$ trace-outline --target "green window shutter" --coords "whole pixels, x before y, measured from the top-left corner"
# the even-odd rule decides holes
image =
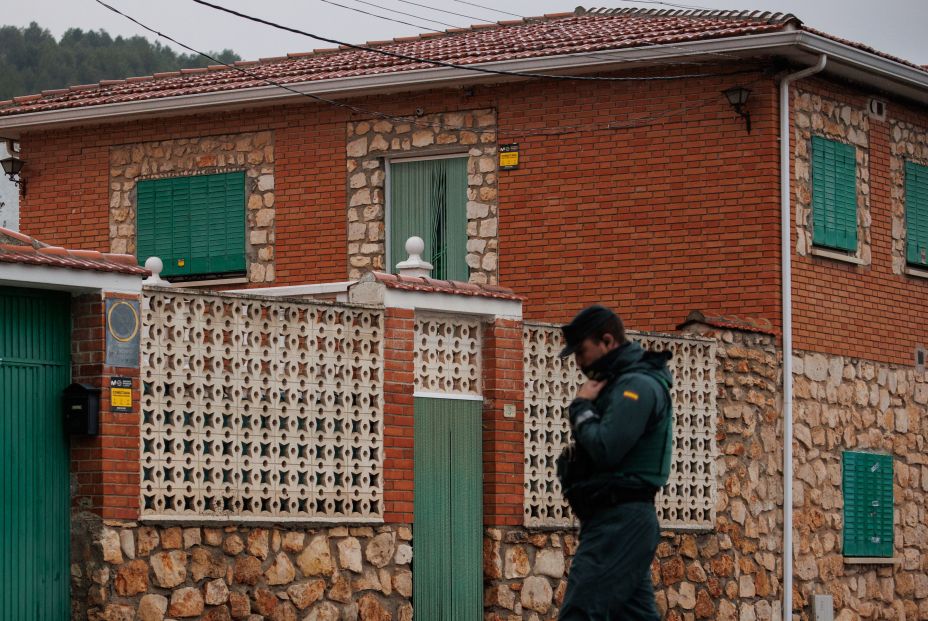
[[[906,161],[905,176],[906,235],[906,258],[908,263],[919,266],[928,266],[928,166],[921,165],[910,161]]]
[[[856,151],[853,146],[816,136],[812,136],[812,171],[813,244],[820,246],[853,252],[857,250],[857,203],[856,180]]]
[[[157,256],[164,261],[163,276],[171,276],[245,272],[245,176],[243,172],[139,181],[137,187],[137,255],[141,264],[149,256]]]
[[[405,242],[411,236],[419,236],[426,242],[423,259],[433,264],[433,278],[468,281],[469,272],[466,262],[467,220],[466,206],[467,194],[467,157],[393,163],[390,169],[390,246],[389,267],[392,272],[397,263],[406,259]]]
[[[844,510],[843,555],[850,557],[893,557],[893,461],[890,455],[859,452],[844,452],[842,457]]]

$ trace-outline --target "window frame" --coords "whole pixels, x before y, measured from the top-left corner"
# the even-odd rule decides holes
[[[844,450],[841,454],[842,480],[841,488],[842,506],[841,552],[843,557],[852,559],[857,558],[893,558],[895,547],[895,508],[894,481],[895,461],[893,455],[874,451]],[[868,485],[888,486],[890,502],[889,507],[871,502],[871,506],[879,508],[874,513],[879,513],[873,520],[881,520],[885,522],[888,514],[889,543],[884,541],[865,543],[855,542],[849,551],[848,536],[848,513],[867,506],[863,497],[872,497],[873,488],[867,489]],[[849,472],[849,460],[863,460],[869,457],[883,463],[888,462],[889,470],[880,473],[886,480],[871,481],[865,480],[860,483],[860,490],[856,486],[853,490],[859,504],[853,506],[848,497],[848,478],[861,478],[861,472],[857,471],[856,476]],[[888,553],[878,553],[872,548],[888,545]],[[880,532],[886,528],[886,523],[876,525],[872,529]],[[863,551],[859,547],[868,545],[874,547]],[[853,524],[860,529],[860,524]],[[871,466],[871,472],[876,472]],[[868,476],[864,472],[863,477]]]
[[[928,269],[928,258],[923,262],[914,262],[909,259],[909,247],[912,237],[910,233],[912,221],[910,217],[910,208],[909,177],[910,167],[916,167],[922,169],[921,174],[925,176],[926,183],[924,202],[922,206],[924,210],[923,219],[928,223],[928,165],[922,163],[908,158],[903,158],[903,165],[904,169],[903,188],[905,232],[905,240],[904,253],[905,265],[910,268],[924,270]],[[928,245],[928,236],[924,240],[927,247]]]
[[[247,212],[248,190],[248,178],[246,170],[224,170],[149,178],[141,178],[136,181],[135,195],[136,219],[135,218],[136,258],[141,262],[148,258],[141,256],[140,245],[141,216],[140,191],[141,184],[176,183],[181,180],[191,180],[199,178],[224,177],[223,184],[228,184],[231,176],[241,177],[241,205],[234,208],[240,209],[241,243],[241,268],[218,271],[192,270],[186,273],[172,273],[169,264],[175,257],[158,257],[163,260],[166,269],[163,275],[168,281],[185,282],[234,279],[248,274],[248,216]],[[187,224],[188,230],[187,253],[191,255],[194,247],[194,232],[190,201],[191,197],[188,186]],[[216,224],[211,220],[215,213],[210,207],[206,220],[206,229],[202,234],[206,236],[206,243],[208,248],[210,231]],[[222,218],[225,222],[231,212],[226,192],[224,196]],[[176,211],[172,186],[171,215],[172,220]],[[157,227],[157,219],[152,215],[153,225]],[[236,254],[238,254],[238,247],[236,243]]]
[[[845,253],[849,256],[857,256],[860,246],[860,207],[858,203],[858,177],[857,146],[853,144],[818,134],[812,134],[810,139],[809,154],[810,223],[812,248],[813,254],[816,249],[829,253]],[[816,185],[816,142],[830,143],[841,148],[850,149],[853,155],[853,169],[852,173],[853,185],[852,191],[853,209],[853,235],[854,247],[850,248],[836,244],[826,244],[821,238],[825,233],[817,233],[821,228],[816,226],[817,200],[825,203],[819,209],[827,209],[828,205],[826,198],[817,198]],[[834,197],[832,207],[833,219],[837,220],[839,208],[837,202],[837,196]],[[823,220],[828,216],[827,212],[819,215]],[[835,193],[840,190],[835,182]]]
[[[392,166],[396,164],[402,164],[420,161],[430,161],[448,159],[461,159],[470,160],[470,152],[463,150],[433,152],[428,154],[401,154],[384,156],[385,179],[384,184],[384,272],[390,274],[397,274],[396,266],[391,264],[390,260],[392,248],[391,240],[392,234],[392,215],[393,210],[392,197]],[[465,229],[465,236],[468,241],[469,237]],[[465,210],[467,200],[465,195]]]

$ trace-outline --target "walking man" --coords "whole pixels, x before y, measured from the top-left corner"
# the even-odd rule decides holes
[[[560,357],[573,355],[587,379],[568,408],[573,439],[558,461],[558,473],[565,495],[580,524],[579,545],[570,567],[567,587],[559,617],[560,621],[658,621],[650,570],[660,535],[654,502],[656,492],[668,481],[671,460],[672,438],[671,376],[666,366],[670,353],[645,351],[639,344],[627,340],[621,319],[609,309],[596,305],[583,310],[563,328],[566,344]]]

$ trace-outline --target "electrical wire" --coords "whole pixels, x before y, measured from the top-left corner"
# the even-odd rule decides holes
[[[409,0],[396,0],[399,2],[410,5],[416,6],[430,10],[468,19],[475,20],[478,22],[487,23],[493,23],[495,20],[480,17],[476,17],[436,7],[423,4]]]
[[[188,45],[152,27],[125,13],[101,0],[93,0],[103,7],[121,16],[147,31],[179,46],[190,52],[197,54],[217,64],[231,69],[272,86],[282,89],[296,95],[306,97],[318,102],[349,110],[358,114],[369,115],[379,118],[413,124],[422,127],[435,128],[437,124],[433,123],[424,123],[413,117],[394,115],[377,111],[297,90],[285,84],[257,74],[241,66],[223,61]],[[465,129],[462,127],[446,127],[446,129]]]
[[[557,137],[578,133],[588,133],[602,131],[613,131],[646,128],[656,126],[666,119],[700,109],[706,106],[719,101],[718,94],[713,94],[697,100],[679,108],[651,115],[642,116],[630,121],[622,123],[611,121],[592,124],[572,126],[562,126],[547,128],[530,128],[520,129],[516,127],[511,130],[498,129],[498,133],[503,136],[510,136],[514,138],[520,138],[532,136]],[[746,88],[752,86],[759,82],[760,78],[745,83]]]
[[[362,9],[341,4],[332,0],[320,0],[321,2],[355,12],[392,22],[410,26],[428,31],[434,31],[434,27],[430,26],[425,26],[373,13]],[[455,25],[414,15],[394,10],[362,0],[353,0],[361,3],[405,15],[410,15],[414,17],[452,28],[458,28]]]
[[[501,14],[510,16],[515,17],[522,17],[520,15],[506,11],[471,2],[464,0],[452,0],[458,3],[496,12]]]
[[[370,52],[398,59],[485,74],[565,81],[606,82],[663,81],[708,77],[721,77],[739,75],[751,72],[751,70],[737,70],[729,72],[714,72],[652,76],[579,76],[499,70],[470,65],[462,65],[446,61],[422,58],[399,52],[364,45],[348,43],[340,40],[315,34],[231,9],[203,0],[190,0],[193,2],[257,23],[277,29],[350,49]]]
[[[333,0],[321,0],[319,1],[390,22],[421,28],[432,32],[432,27],[421,26],[405,21],[380,15],[338,3]],[[493,23],[492,20],[464,15],[452,12],[407,0],[397,0],[438,12],[461,16],[484,23]],[[602,55],[609,52],[605,50],[601,53],[573,53],[573,57],[593,58],[598,60],[615,61],[614,57]],[[665,66],[699,66],[705,63],[678,61],[674,62],[664,61]],[[641,43],[641,47],[660,45],[666,48],[679,49],[683,48],[670,44],[646,43]],[[738,59],[735,56],[718,52],[706,52],[709,54],[732,59]],[[560,42],[552,38],[544,31],[540,34],[540,38],[557,43]],[[353,0],[382,8],[389,11],[393,9],[373,4],[364,0]],[[429,20],[441,24],[464,30],[468,29],[435,20]],[[532,18],[521,16],[524,22],[530,23]],[[395,11],[405,15],[412,14]],[[429,18],[419,17],[423,20]],[[689,54],[693,53],[687,50]]]
[[[242,67],[222,61],[147,25],[101,0],[94,1],[110,11],[121,16],[147,31],[218,64],[296,95],[308,98],[319,103],[324,103],[363,115],[410,124],[424,128],[453,130],[474,129],[470,127],[446,125],[438,122],[423,122],[415,117],[390,114],[299,91],[277,81],[261,76]],[[500,134],[517,138],[521,137],[540,136],[555,137],[578,133],[622,130],[648,127],[656,125],[658,121],[680,114],[684,114],[718,100],[718,94],[713,95],[681,108],[643,117],[624,123],[617,123],[613,121],[592,124],[571,126],[514,128],[508,131],[500,129],[498,125],[491,127]],[[754,79],[748,86],[758,82]]]
[[[428,9],[434,11],[464,17],[486,23],[493,23],[493,20],[460,14],[436,7],[406,0],[398,0],[398,1]],[[588,52],[571,54],[575,57],[591,58],[599,60],[615,61],[614,57],[602,55],[608,53],[608,49],[600,53],[592,53]],[[679,46],[667,43],[640,42],[639,47],[652,47],[659,46],[663,48],[680,49],[690,55],[694,54],[691,50],[687,50]],[[727,53],[715,51],[701,52],[698,55],[709,55],[732,60],[742,60],[738,57]],[[680,61],[673,62],[665,61],[663,65],[672,66],[686,66],[701,65],[705,63]],[[381,19],[405,25],[412,25],[407,22],[382,16],[375,16]],[[506,12],[507,15],[519,17],[526,23],[530,23],[534,18]],[[649,0],[649,3],[680,7],[684,7],[687,5],[673,5],[655,0]],[[550,37],[546,31],[541,31],[541,38],[549,41],[558,42]],[[350,10],[357,10],[350,7],[337,5]],[[364,0],[353,0],[359,2],[370,4]],[[320,1],[332,3],[332,0],[322,0]],[[359,11],[365,14],[374,15],[364,11]],[[449,25],[442,22],[435,22],[444,25]],[[386,7],[380,7],[389,10],[393,10]],[[697,6],[692,8],[698,10]]]

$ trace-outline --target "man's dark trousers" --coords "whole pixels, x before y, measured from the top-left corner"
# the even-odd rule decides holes
[[[655,603],[650,569],[659,539],[659,528],[654,504],[645,502],[634,502],[617,505],[600,511],[581,522],[579,545],[571,564],[566,592],[559,616],[559,621],[654,621],[660,619]]]

